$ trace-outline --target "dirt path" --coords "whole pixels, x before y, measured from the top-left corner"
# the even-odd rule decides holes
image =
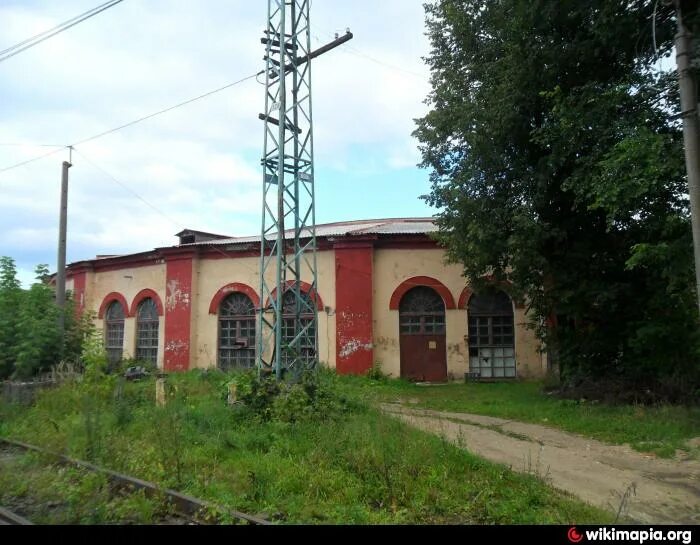
[[[536,474],[555,487],[573,494],[587,502],[616,513],[623,505],[623,514],[634,522],[646,524],[700,524],[700,462],[665,460],[637,452],[626,446],[617,446],[546,427],[479,415],[411,409],[395,404],[383,404],[381,410],[418,428],[441,435],[474,453],[492,461],[507,465],[516,471]],[[627,491],[628,499],[621,501]]]

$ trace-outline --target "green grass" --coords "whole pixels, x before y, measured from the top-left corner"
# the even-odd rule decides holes
[[[38,455],[30,453],[16,456],[0,458],[0,505],[11,508],[36,524],[151,524],[171,515],[171,510],[164,501],[146,498],[142,491],[129,493],[116,493],[111,490],[105,476],[76,468],[53,465]]]
[[[113,383],[64,387],[43,393],[31,409],[0,408],[0,434],[82,458],[90,458],[100,464],[249,514],[262,514],[279,523],[364,524],[404,523],[545,524],[598,524],[611,522],[613,516],[553,489],[534,476],[515,473],[504,467],[485,461],[437,437],[409,427],[367,406],[362,398],[376,398],[356,382],[339,379],[324,372],[323,383],[340,398],[346,398],[345,411],[323,420],[311,419],[293,423],[255,420],[247,410],[228,408],[222,398],[226,376],[194,372],[169,379],[178,391],[166,408],[154,408],[155,387],[152,381],[126,385],[121,401],[115,400]]]
[[[455,383],[447,385],[427,387],[396,380],[372,381],[356,378],[346,378],[347,384],[375,401],[391,402],[402,401],[410,407],[425,408],[443,411],[479,414],[534,423],[561,429],[615,444],[629,444],[639,451],[652,452],[662,457],[672,457],[678,449],[684,451],[695,457],[699,455],[698,449],[686,445],[689,439],[700,437],[700,407],[662,406],[614,406],[575,400],[565,400],[544,394],[541,383],[531,382],[475,383]]]

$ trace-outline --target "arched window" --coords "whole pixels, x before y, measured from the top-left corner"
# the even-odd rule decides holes
[[[219,368],[226,370],[234,368],[252,368],[255,364],[255,309],[252,301],[246,294],[235,292],[225,298],[219,308],[219,340],[218,363]]]
[[[493,291],[473,295],[469,302],[469,341],[470,371],[479,373],[481,378],[516,378],[516,368],[514,346],[514,324],[513,305],[511,300],[507,294],[501,291]]]
[[[109,364],[116,364],[122,360],[123,352],[124,331],[125,311],[121,303],[117,301],[112,301],[105,312],[105,346],[107,353]]]
[[[137,309],[136,353],[137,360],[147,361],[155,364],[157,363],[159,332],[159,321],[158,310],[155,302],[150,297],[140,302]]]
[[[287,346],[295,340],[301,331],[301,336],[295,344],[298,350],[297,358],[306,366],[313,363],[316,358],[316,325],[315,321],[316,305],[307,292],[301,292],[299,324],[295,324],[296,318],[296,307],[297,301],[292,286],[285,291],[282,301],[283,324],[282,329],[282,343]],[[283,360],[285,364],[291,364],[296,355],[285,349]]]
[[[421,286],[410,289],[401,300],[399,308],[400,324],[400,334],[405,335],[432,335],[445,333],[445,305],[439,294],[430,287]]]

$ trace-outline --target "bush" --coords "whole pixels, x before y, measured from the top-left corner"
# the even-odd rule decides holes
[[[263,421],[275,421],[291,423],[301,421],[332,419],[342,414],[359,409],[362,405],[340,389],[333,371],[316,370],[318,371],[305,371],[298,382],[278,381],[274,374],[259,374],[256,370],[236,374],[227,384],[235,384],[238,401]]]
[[[47,265],[41,265],[36,268],[36,282],[27,290],[22,289],[17,278],[14,261],[8,257],[0,257],[0,380],[9,377],[23,379],[27,379],[47,371],[60,362],[78,362],[84,343],[94,330],[93,320],[94,316],[88,313],[77,315],[75,302],[68,296],[64,313],[64,330],[62,334],[59,324],[60,311],[56,305],[54,291],[47,283],[48,269]]]

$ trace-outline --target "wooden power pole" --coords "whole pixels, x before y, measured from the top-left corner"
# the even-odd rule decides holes
[[[65,322],[66,280],[66,257],[67,235],[67,212],[68,190],[68,169],[72,166],[70,162],[64,161],[62,165],[61,195],[60,200],[60,209],[59,232],[56,285],[56,303],[59,309],[59,324],[62,335],[63,334]]]

